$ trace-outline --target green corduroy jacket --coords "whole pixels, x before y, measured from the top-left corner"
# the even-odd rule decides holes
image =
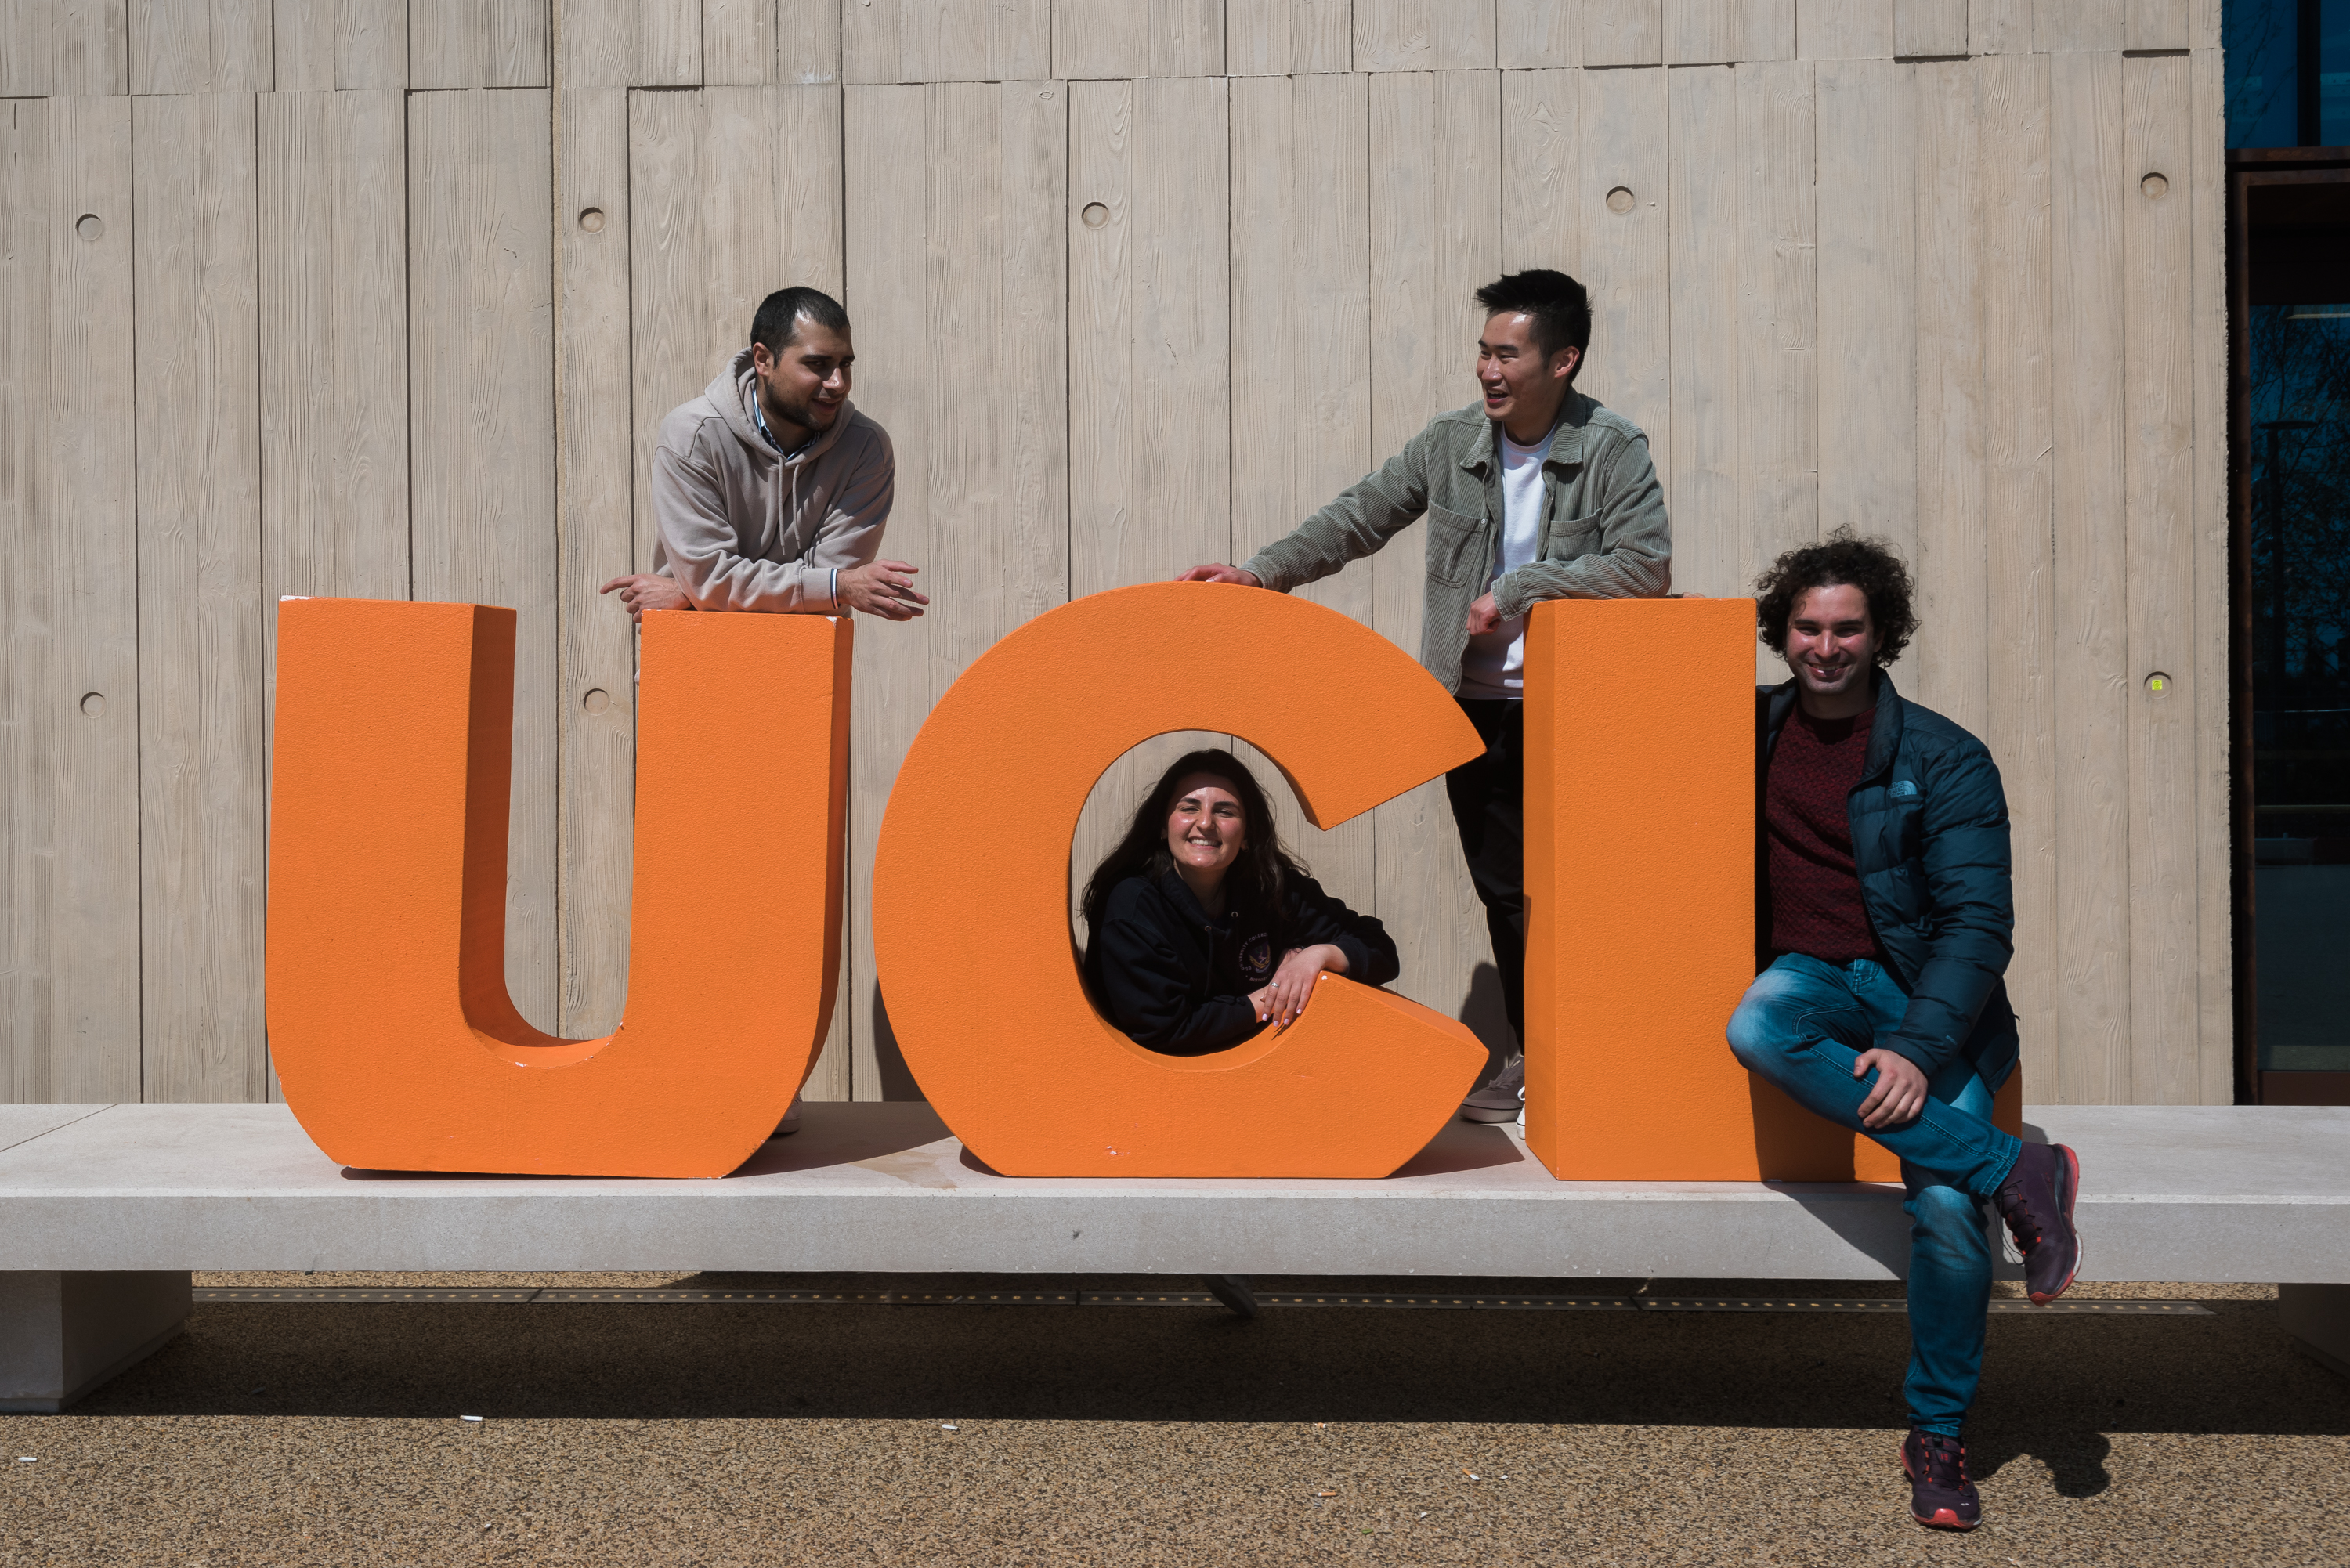
[[[1487,590],[1496,556],[1503,508],[1495,424],[1475,404],[1438,416],[1384,465],[1243,565],[1268,587],[1283,591],[1338,573],[1350,562],[1375,553],[1424,514],[1428,519],[1421,663],[1449,691],[1458,691],[1469,607]],[[1588,397],[1571,392],[1560,413],[1544,473],[1544,523],[1539,557],[1491,584],[1501,617],[1514,619],[1537,601],[1553,598],[1662,597],[1670,589],[1670,543],[1666,508],[1643,431]]]

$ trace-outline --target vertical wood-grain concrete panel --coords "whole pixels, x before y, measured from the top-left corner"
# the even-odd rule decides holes
[[[1069,84],[1036,80],[994,84],[848,88],[846,96],[847,306],[858,320],[859,405],[892,432],[899,468],[885,554],[920,566],[931,612],[906,624],[861,618],[858,629],[851,799],[851,988],[856,1098],[910,1098],[920,1094],[898,1055],[875,975],[870,915],[873,846],[896,770],[930,706],[970,660],[1009,629],[1067,597],[1069,586],[1069,274],[1071,103]],[[968,389],[983,379],[1001,395],[974,400]],[[926,171],[912,188],[899,177],[909,168]]]
[[[1898,57],[1916,58],[1928,57],[1947,57],[1968,55],[1968,0],[1894,0],[1893,52]]]
[[[2124,244],[2125,599],[2126,619],[2121,695],[2126,716],[2127,859],[2123,867],[2128,908],[2129,1103],[2185,1105],[2200,1099],[2196,816],[2195,644],[2193,273],[2191,82],[2189,58],[2174,56],[2124,59],[2120,196]]]
[[[1568,67],[1583,64],[1583,30],[1577,0],[1495,0],[1496,63],[1503,69],[1534,69]]]
[[[1755,576],[1782,552],[1815,540],[1819,535],[1817,260],[1814,174],[1815,67],[1809,61],[1791,60],[1742,67],[1734,73],[1739,97],[1740,292],[1738,396],[1742,563],[1739,591],[1751,592]],[[1758,680],[1774,684],[1787,673],[1776,657],[1758,646]]]
[[[410,86],[420,90],[483,88],[546,87],[550,82],[550,6],[555,0],[408,0]]]
[[[2189,57],[2190,88],[2188,137],[2192,171],[2186,192],[2173,180],[2171,195],[2190,201],[2194,404],[2191,526],[2194,559],[2194,674],[2191,678],[2197,786],[2193,831],[2197,846],[2198,995],[2198,1102],[2228,1105],[2234,1092],[2232,922],[2230,917],[2230,777],[2229,749],[2230,533],[2228,498],[2228,272],[2225,234],[2224,65],[2218,48],[2200,46],[2217,40],[2217,0],[2199,0],[2192,18],[2199,47]]]
[[[840,19],[843,80],[853,83],[928,83],[958,80],[1003,80],[1045,78],[1051,71],[1052,0],[857,0],[841,7]]]
[[[127,0],[0,0],[0,98],[24,98],[121,95],[129,91]]]
[[[1675,590],[1711,597],[1739,596],[1746,591],[1739,488],[1739,353],[1740,216],[1737,72],[1729,67],[1693,67],[1669,72],[1669,138],[1673,154],[1667,219],[1670,247],[1671,470],[1666,476],[1672,531],[1672,580]]]
[[[2124,36],[2126,48],[2132,51],[2165,51],[2189,48],[2193,39],[2191,0],[2127,0]],[[2184,113],[2180,124],[2188,123]]]
[[[633,372],[637,447],[637,557],[650,571],[653,547],[650,458],[669,410],[698,395],[748,341],[759,302],[775,289],[803,284],[839,296],[842,287],[841,110],[838,88],[817,86],[756,86],[630,94]]]
[[[556,918],[558,777],[556,472],[549,95],[541,90],[412,94],[409,131],[410,337],[412,424],[411,587],[416,599],[500,605],[517,610],[505,946],[507,981],[516,1007],[534,1026],[552,1033],[558,1021]]]
[[[0,546],[23,587],[0,606],[0,1102],[136,1100],[140,1091],[139,686],[133,363],[122,337],[133,313],[134,243],[131,100],[120,96],[0,103]]]
[[[1495,20],[1497,0],[1353,0],[1354,69],[1367,72],[1460,70],[1492,67],[1496,64]]]
[[[1502,271],[1514,272],[1535,267],[1553,268],[1583,278],[1579,88],[1585,73],[1569,69],[1504,71],[1502,75]]]
[[[284,597],[410,597],[405,96],[394,90],[321,91],[266,93],[258,99],[258,275],[264,735],[274,726],[278,609]]]
[[[1890,59],[1835,59],[1816,66],[1819,507],[1823,532],[1842,528],[1888,538],[1906,558],[1915,551],[1917,328],[1915,223],[1916,136],[1915,67]]]
[[[1663,16],[1660,0],[1582,0],[1580,7],[1583,26],[1582,63],[1592,67],[1657,65],[1663,63]]]
[[[1931,61],[1916,65],[1917,383],[1915,577],[1921,628],[1903,659],[1902,690],[1981,737],[1989,722],[1989,584],[1982,503],[1983,435],[1983,183],[1980,160],[1978,74],[1970,61]]]
[[[1241,556],[1232,531],[1231,149],[1227,83],[1213,78],[1071,84],[1068,234],[1070,265],[1069,597],[1173,577],[1191,566]],[[1076,829],[1072,878],[1079,887],[1117,839],[1162,768],[1188,750],[1230,744],[1229,736],[1181,731],[1143,742],[1113,764],[1097,788]],[[1296,441],[1295,421],[1285,421],[1284,435]]]
[[[841,79],[841,6],[833,0],[701,0],[702,80],[709,85],[810,84],[836,83]]]
[[[607,88],[567,88],[560,101],[556,202],[557,654],[557,1032],[567,1038],[595,1038],[619,1025],[626,997],[634,826],[635,651],[631,623],[616,601],[598,593],[604,582],[638,568],[633,547],[633,478],[639,461],[650,461],[632,438],[629,368],[629,256],[630,220],[627,91]]]
[[[2022,1054],[2026,1102],[2045,1103],[2058,1096],[2055,710],[2057,604],[2054,552],[2054,425],[2050,258],[2051,117],[2049,65],[2046,57],[2011,54],[1980,61],[1981,165],[1985,184],[1983,274],[2002,282],[1984,292],[1985,527],[1990,616],[1988,628],[1990,716],[1983,738],[1999,764],[2010,809],[2017,945],[2006,982],[2030,1048]]]
[[[1894,55],[1896,0],[1796,0],[1796,52],[1799,57],[1814,59],[1888,59]]]
[[[274,68],[271,0],[130,0],[128,11],[128,65],[131,93],[140,95],[268,91],[273,85]]]
[[[1234,80],[1231,88],[1231,333],[1232,557],[1239,562],[1283,535],[1383,461],[1371,448],[1370,413],[1368,83],[1361,74]],[[1278,774],[1244,745],[1240,750],[1273,797],[1280,832],[1329,892],[1366,912],[1374,904],[1373,819],[1367,815],[1326,833],[1307,823]],[[1372,561],[1366,559],[1297,593],[1372,625]]]
[[[1225,70],[1230,75],[1281,75],[1349,71],[1353,62],[1352,0],[1226,0],[1224,16]]]
[[[1797,57],[1797,0],[1663,0],[1661,21],[1665,64],[1738,64]]]
[[[256,289],[255,122],[253,95],[225,92],[134,99],[132,137],[137,238],[139,606],[142,1040],[145,1098],[162,1101],[260,1100],[266,1087],[262,1008],[265,732]]]
[[[930,154],[929,89],[919,86],[849,87],[844,92],[846,307],[865,321],[858,334],[857,404],[891,432],[897,461],[895,500],[885,540],[889,557],[922,566],[932,558],[928,389],[931,384],[930,184],[896,181],[897,171],[923,169]],[[853,1098],[919,1097],[889,1036],[873,961],[870,898],[874,846],[895,774],[933,700],[925,621],[892,625],[862,617],[854,644],[848,900],[850,984],[837,1006],[850,1014]],[[1055,199],[1050,214],[1057,225],[1061,202]]]
[[[567,88],[698,86],[703,79],[704,15],[702,0],[562,0],[563,83]],[[767,31],[772,60],[772,22]],[[773,0],[764,9],[773,16]]]
[[[274,14],[274,89],[280,92],[400,88],[408,84],[409,0],[276,0]]]
[[[2131,900],[2128,891],[2127,535],[2125,506],[2126,400],[2123,130],[2123,61],[2117,54],[2074,52],[2051,55],[2051,240],[2055,603],[2057,607],[2055,706],[2059,1091],[2067,1103],[2126,1103],[2129,1098]]]
[[[1504,210],[1500,73],[1462,71],[1373,76],[1369,83],[1370,140],[1371,420],[1373,460],[1383,462],[1437,415],[1475,400],[1474,349],[1483,320],[1472,294],[1503,270]],[[1507,1040],[1483,919],[1461,858],[1440,779],[1375,808],[1375,909],[1397,940],[1403,964],[1397,989],[1416,1001],[1470,1022],[1498,1049]],[[1374,628],[1417,658],[1421,646],[1427,524],[1420,522],[1399,533],[1372,562]]]
[[[1223,0],[1128,0],[1125,5],[1102,5],[1097,0],[1055,0],[1052,29],[1055,75],[1064,79],[1141,78],[1226,75]]]
[[[1590,288],[1593,320],[1589,361],[1575,385],[1645,431],[1655,468],[1668,482],[1673,470],[1670,389],[1670,320],[1666,71],[1660,68],[1586,72],[1581,84],[1578,140],[1582,171],[1577,194],[1584,280]]]

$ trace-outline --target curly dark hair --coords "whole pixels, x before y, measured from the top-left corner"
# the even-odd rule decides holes
[[[1130,876],[1159,877],[1174,865],[1166,842],[1168,818],[1177,797],[1177,785],[1194,774],[1206,774],[1225,782],[1243,806],[1244,844],[1224,883],[1228,904],[1277,927],[1284,923],[1292,887],[1310,873],[1284,846],[1266,795],[1250,770],[1228,749],[1211,749],[1188,753],[1168,767],[1136,812],[1121,842],[1099,863],[1084,891],[1080,909],[1089,927],[1098,926],[1114,887]]]
[[[1913,581],[1903,561],[1884,540],[1855,535],[1848,528],[1840,528],[1823,542],[1783,553],[1756,581],[1761,640],[1783,656],[1790,618],[1801,596],[1813,588],[1843,585],[1861,589],[1880,639],[1876,661],[1882,666],[1895,662],[1919,624],[1912,607]]]

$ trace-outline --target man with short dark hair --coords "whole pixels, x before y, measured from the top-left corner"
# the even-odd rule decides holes
[[[837,301],[812,287],[795,286],[770,293],[754,314],[749,346],[734,354],[702,392],[665,417],[654,453],[650,492],[656,533],[652,572],[614,577],[599,592],[616,592],[634,619],[651,609],[836,614],[856,610],[898,621],[919,617],[929,600],[913,587],[914,565],[877,557],[894,494],[894,452],[885,430],[848,403],[854,354],[849,318]],[[778,1137],[797,1131],[802,1104],[796,1096],[776,1130]]]
[[[2079,1185],[2079,1159],[2066,1147],[2023,1143],[1992,1125],[1993,1096],[2017,1065],[2020,1035],[2001,978],[2012,952],[2009,822],[1998,770],[1981,742],[1944,717],[1898,695],[1886,671],[1916,629],[1908,570],[1883,545],[1844,533],[1783,555],[1758,582],[1761,638],[1789,664],[1790,680],[1758,691],[1757,958],[1760,973],[1728,1023],[1729,1045],[1741,1062],[1819,1116],[1872,1138],[1899,1157],[1913,1232],[1907,1305],[1913,1348],[1906,1386],[1911,1427],[1902,1454],[1918,1523],[1971,1530],[1981,1516],[1960,1431],[1981,1376],[1992,1260],[1981,1204],[1992,1203],[2019,1245],[2032,1301],[2044,1305],[2070,1286],[2081,1257],[2072,1217]]]
[[[847,401],[854,355],[848,317],[837,300],[802,286],[768,295],[754,315],[749,346],[734,354],[703,392],[666,416],[653,456],[651,500],[656,533],[652,572],[616,577],[599,591],[618,593],[631,615],[669,608],[835,614],[852,609],[899,620],[919,617],[927,599],[913,588],[909,563],[876,559],[894,493],[894,457],[888,433]]]
[[[1669,522],[1643,431],[1573,388],[1590,340],[1591,317],[1585,286],[1560,272],[1538,269],[1505,275],[1475,294],[1486,316],[1475,358],[1482,401],[1437,417],[1382,467],[1239,567],[1220,564],[1191,568],[1181,580],[1229,582],[1289,591],[1372,554],[1424,514],[1428,519],[1421,662],[1458,700],[1485,744],[1485,753],[1447,774],[1447,793],[1472,882],[1484,909],[1506,1012],[1519,1048],[1488,1085],[1470,1096],[1461,1114],[1472,1121],[1513,1121],[1522,1115],[1525,922],[1523,889],[1523,750],[1521,671],[1526,611],[1550,598],[1662,597],[1670,587]]]

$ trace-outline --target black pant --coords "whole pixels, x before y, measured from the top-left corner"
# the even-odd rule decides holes
[[[1446,774],[1447,794],[1474,888],[1485,909],[1488,929],[1510,1024],[1522,1050],[1524,1039],[1524,969],[1525,941],[1523,827],[1524,786],[1523,704],[1518,701],[1459,698],[1460,704],[1486,746],[1485,753]]]

